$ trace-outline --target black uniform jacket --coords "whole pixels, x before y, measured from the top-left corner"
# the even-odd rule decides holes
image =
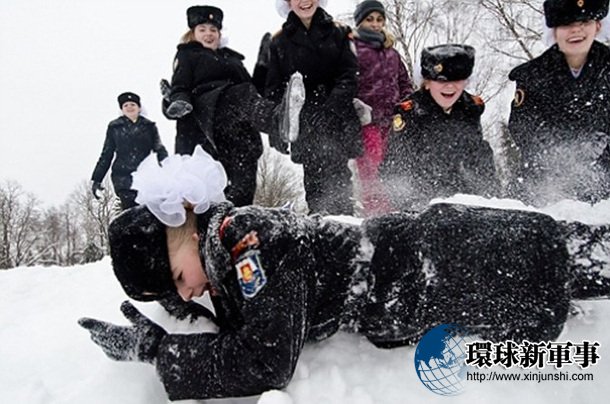
[[[568,197],[593,202],[610,196],[610,150],[609,146],[610,120],[610,48],[598,42],[594,42],[579,77],[574,78],[563,54],[556,44],[535,59],[517,67],[510,73],[509,78],[516,81],[516,93],[512,105],[509,126],[510,133],[520,152],[522,160],[516,174],[523,176],[529,193],[538,194],[549,190],[547,185],[559,193],[559,197]],[[534,202],[543,197],[534,195]]]
[[[297,71],[303,75],[306,92],[306,100],[301,114],[299,139],[292,145],[291,154],[292,160],[299,163],[324,158],[352,158],[362,154],[362,140],[360,123],[353,106],[352,101],[357,92],[357,59],[349,34],[349,28],[336,25],[331,16],[319,7],[313,17],[310,28],[306,29],[297,16],[291,12],[279,33],[274,36],[270,48],[270,59],[266,82],[265,95],[276,103],[280,103],[290,76]],[[312,116],[318,114],[314,122]]]
[[[135,123],[125,116],[121,116],[109,123],[102,151],[92,175],[91,180],[95,182],[101,182],[112,164],[111,176],[115,190],[129,190],[132,182],[131,173],[135,171],[140,163],[152,152],[156,152],[159,163],[168,155],[160,139],[155,123],[140,115]]]
[[[244,56],[229,48],[224,47],[214,50],[205,47],[197,41],[178,45],[178,50],[174,60],[174,71],[171,84],[170,102],[177,100],[189,102],[194,108],[193,112],[178,120],[177,129],[176,152],[180,154],[191,154],[197,144],[201,144],[203,148],[215,157],[227,160],[229,154],[241,154],[256,159],[262,154],[262,143],[259,133],[250,126],[242,125],[230,135],[222,128],[235,124],[239,119],[234,112],[217,108],[229,87],[243,83],[251,83],[251,78],[243,63]],[[244,95],[244,102],[249,98]],[[234,104],[239,106],[239,99]],[[243,107],[244,112],[250,108]]]
[[[422,89],[410,96],[396,107],[396,113],[388,144],[387,153],[380,168],[380,174],[396,207],[404,209],[421,209],[431,198],[451,196],[456,193],[464,193],[491,196],[498,192],[499,184],[496,176],[492,150],[488,143],[483,139],[480,118],[484,110],[484,104],[480,98],[464,92],[452,108],[450,113],[446,113],[433,99],[428,90]]]
[[[443,204],[435,205],[419,215],[403,213],[379,217],[358,226],[313,216],[305,217],[282,210],[253,207],[235,208],[225,203],[197,217],[201,239],[200,254],[209,278],[218,295],[212,298],[219,328],[219,333],[169,334],[162,339],[156,361],[157,370],[171,400],[255,395],[270,389],[283,388],[290,380],[305,341],[327,338],[341,328],[362,333],[378,346],[389,347],[413,343],[430,328],[443,322],[456,322],[473,330],[486,339],[498,340],[508,338],[536,341],[557,336],[566,317],[569,299],[566,270],[568,254],[557,224],[549,216],[531,212],[508,211]]]

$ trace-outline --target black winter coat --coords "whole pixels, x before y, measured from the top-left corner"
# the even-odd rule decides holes
[[[135,123],[125,116],[121,116],[109,123],[102,151],[90,180],[101,183],[111,165],[112,169],[111,176],[115,191],[122,190],[130,190],[132,182],[131,173],[135,171],[140,163],[152,152],[156,152],[159,163],[168,155],[162,143],[155,123],[140,115]]]
[[[497,341],[505,339],[539,341],[557,338],[566,318],[570,296],[568,277],[570,263],[562,228],[552,218],[538,213],[438,204],[417,215],[404,213],[382,216],[366,222],[360,227],[312,216],[298,216],[287,211],[249,207],[235,209],[227,204],[214,207],[198,218],[201,257],[210,281],[219,294],[212,297],[219,327],[219,333],[169,334],[162,339],[156,362],[157,370],[171,400],[252,395],[283,387],[290,381],[305,341],[326,338],[341,328],[362,333],[378,346],[387,347],[415,343],[422,334],[439,323],[457,323],[479,334],[482,338]],[[245,262],[251,263],[250,271],[239,270]],[[610,293],[607,281],[603,293]]]
[[[515,174],[523,177],[525,184],[524,195],[516,194],[538,204],[564,198],[571,198],[591,202],[610,197],[610,48],[598,42],[594,42],[579,77],[574,78],[563,54],[555,44],[540,56],[515,68],[508,77],[516,82],[516,92],[511,111],[509,126],[511,137],[520,150],[521,162]]]
[[[256,160],[262,153],[262,141],[259,133],[249,125],[241,125],[237,123],[246,120],[247,116],[241,116],[220,106],[228,89],[235,85],[251,82],[251,78],[243,64],[243,56],[229,48],[224,47],[216,50],[209,49],[197,42],[191,42],[184,44],[180,44],[174,61],[174,72],[172,77],[170,99],[166,106],[174,100],[183,100],[194,106],[193,112],[177,120],[176,154],[191,154],[197,144],[201,144],[204,149],[217,158],[224,160],[229,160],[231,155]],[[244,99],[235,101],[236,105],[249,102],[244,94]],[[244,104],[242,110],[247,111],[248,107]],[[228,127],[235,130],[224,130]]]
[[[291,75],[298,71],[303,75],[306,92],[306,101],[301,113],[300,133],[297,141],[292,144],[291,157],[294,162],[303,163],[328,158],[353,158],[362,155],[361,127],[352,102],[357,93],[357,75],[358,63],[349,34],[349,28],[336,25],[331,16],[319,7],[314,15],[308,31],[295,14],[291,12],[279,33],[275,35],[270,46],[270,59],[266,82],[265,95],[277,104],[281,102],[287,84]]]
[[[421,210],[432,198],[450,196],[456,193],[464,193],[491,196],[499,193],[499,184],[496,176],[492,149],[483,138],[480,117],[484,110],[484,105],[481,99],[466,92],[458,100],[448,114],[437,104],[427,90],[421,89],[409,97],[396,107],[394,122],[389,138],[387,152],[380,168],[380,175],[396,208]]]

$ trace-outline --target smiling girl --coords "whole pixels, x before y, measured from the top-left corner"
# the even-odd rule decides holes
[[[432,198],[450,196],[456,193],[467,193],[488,196],[495,195],[499,187],[496,177],[492,151],[488,143],[483,139],[480,118],[484,110],[484,104],[481,98],[467,93],[465,87],[474,67],[474,49],[466,45],[446,44],[423,49],[421,60],[421,72],[424,79],[423,86],[397,106],[389,138],[388,151],[380,169],[380,175],[396,209],[421,210]]]
[[[509,78],[517,83],[509,123],[510,134],[521,155],[520,165],[514,169],[511,190],[514,196],[539,206],[565,198],[581,200],[591,203],[610,197],[610,152],[608,135],[610,131],[610,50],[596,39],[602,28],[602,19],[608,14],[608,0],[546,0],[544,4],[546,24],[555,43],[539,57],[517,67],[510,73]]]

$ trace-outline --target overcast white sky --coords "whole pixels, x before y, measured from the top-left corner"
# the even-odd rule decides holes
[[[62,204],[81,180],[89,179],[102,147],[108,122],[120,115],[116,98],[123,90],[139,93],[148,117],[157,123],[164,144],[172,153],[174,145],[174,123],[165,119],[160,111],[159,79],[171,77],[171,66],[179,38],[188,28],[186,24],[186,9],[192,5],[216,5],[225,12],[223,35],[229,39],[229,46],[244,54],[246,67],[251,71],[255,62],[260,39],[265,32],[280,29],[283,19],[276,13],[275,0],[211,0],[202,2],[177,0],[1,0],[0,5],[0,182],[8,179],[18,181],[26,191],[34,193],[46,206]],[[327,11],[334,15],[352,11],[356,0],[329,0]]]

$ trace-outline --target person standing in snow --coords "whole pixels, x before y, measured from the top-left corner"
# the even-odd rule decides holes
[[[357,90],[357,61],[347,27],[337,25],[321,6],[326,4],[326,0],[276,0],[279,13],[287,18],[280,31],[273,36],[270,48],[270,58],[268,66],[265,95],[277,103],[283,98],[290,77],[296,72],[302,73],[306,95],[306,100],[302,110],[298,138],[290,144],[291,161],[303,165],[305,196],[310,213],[349,214],[353,213],[351,172],[348,166],[348,160],[362,155],[362,140],[360,122],[353,105]],[[278,137],[270,136],[270,145],[284,153],[288,153],[288,143]]]
[[[354,19],[357,29],[352,33],[357,51],[359,69],[357,98],[372,108],[372,121],[362,127],[364,150],[363,156],[356,159],[362,195],[362,200],[365,216],[369,216],[390,211],[391,205],[379,178],[379,167],[385,155],[388,135],[392,120],[395,105],[413,92],[412,82],[398,52],[393,47],[395,38],[385,29],[386,21],[386,12],[382,3],[375,0],[365,0],[357,6],[354,12]]]
[[[106,174],[112,165],[111,177],[115,193],[120,199],[122,210],[135,206],[136,192],[131,189],[132,181],[131,175],[142,161],[152,152],[156,152],[159,163],[168,155],[166,150],[162,143],[155,123],[140,115],[141,109],[140,96],[131,92],[126,92],[118,95],[118,102],[123,115],[109,123],[101,154],[95,167],[91,178],[92,184],[92,192],[95,198],[99,199],[98,192],[104,189],[101,184]]]
[[[420,214],[398,213],[373,218],[357,225],[315,215],[305,216],[287,210],[252,206],[238,208],[221,200],[224,182],[212,186],[204,179],[222,177],[222,167],[211,159],[199,171],[203,182],[195,188],[206,190],[197,201],[187,194],[181,206],[180,177],[169,181],[166,194],[137,189],[144,203],[119,215],[109,226],[109,242],[114,273],[129,297],[142,301],[174,299],[172,305],[163,304],[173,316],[207,316],[218,325],[218,333],[170,334],[143,315],[128,301],[120,308],[133,325],[121,326],[89,318],[81,318],[78,323],[90,332],[91,337],[112,360],[153,363],[171,400],[247,396],[285,387],[290,381],[305,342],[322,340],[341,330],[361,333],[378,347],[387,348],[416,343],[427,330],[441,323],[457,323],[486,340],[545,341],[558,337],[568,314],[570,299],[609,297],[610,281],[602,272],[610,263],[589,259],[596,249],[610,247],[610,228],[558,222],[541,213],[446,204],[433,205]],[[209,292],[215,315],[190,300]],[[182,308],[177,304],[176,293],[188,303]],[[158,195],[167,195],[173,209],[161,209],[169,201]],[[155,170],[167,170],[151,164],[145,164]],[[149,178],[165,178],[155,172]],[[154,189],[159,185],[152,180],[150,187]],[[192,158],[206,158],[199,153]]]
[[[593,203],[610,197],[610,86],[610,49],[595,39],[602,27],[601,21],[608,14],[608,0],[546,0],[544,4],[545,20],[549,35],[555,43],[540,56],[513,69],[508,77],[516,83],[516,92],[512,103],[509,125],[510,134],[520,153],[518,167],[514,168],[510,188],[512,195],[534,205],[541,205],[567,198]]]
[[[272,132],[276,130],[276,105],[260,97],[252,83],[252,79],[242,63],[244,56],[229,48],[221,45],[223,14],[221,9],[211,6],[191,6],[187,11],[188,32],[184,34],[174,60],[174,69],[171,85],[162,85],[162,90],[165,94],[164,113],[168,118],[177,120],[177,130],[174,151],[179,154],[192,154],[196,145],[200,145],[223,164],[229,179],[226,195],[237,207],[252,204],[255,195],[257,166],[263,147],[259,131]]]
[[[456,193],[467,193],[488,196],[492,196],[498,191],[499,185],[496,175],[492,149],[482,136],[481,117],[485,107],[482,99],[464,90],[474,67],[475,49],[467,45],[448,44],[424,48],[421,57],[421,72],[424,79],[422,88],[397,105],[394,117],[387,152],[380,169],[382,179],[396,208],[403,209],[421,210],[433,198],[450,196]]]

